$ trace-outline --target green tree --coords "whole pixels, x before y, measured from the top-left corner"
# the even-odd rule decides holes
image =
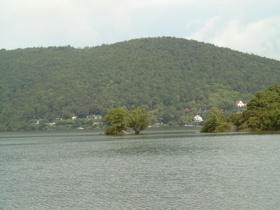
[[[114,108],[110,109],[107,115],[105,116],[104,121],[108,127],[105,131],[105,134],[110,135],[116,135],[121,134],[123,130],[126,130],[126,121],[127,113],[123,107],[117,107],[119,108]]]
[[[280,130],[280,86],[274,85],[267,90],[263,92],[258,92],[252,100],[248,104],[248,110],[242,113],[242,117],[241,117],[239,129],[242,130],[260,131],[267,130]]]
[[[221,112],[218,108],[214,107],[211,112],[210,115],[209,119],[206,121],[201,129],[201,132],[224,132],[229,131],[229,126],[231,125],[227,122],[226,118]]]
[[[148,127],[149,123],[149,118],[148,114],[146,110],[142,108],[137,108],[129,113],[128,116],[127,122],[127,126],[131,128],[135,131],[135,134],[139,134],[140,132]]]

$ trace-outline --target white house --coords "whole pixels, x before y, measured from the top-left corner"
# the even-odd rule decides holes
[[[102,119],[102,116],[100,115],[93,115],[93,118],[96,119]]]
[[[203,120],[201,116],[197,115],[194,117],[194,121],[197,122],[202,122]]]
[[[245,105],[240,99],[240,101],[236,101],[236,105],[239,107],[246,107],[246,103]]]
[[[87,116],[87,119],[93,119],[91,118],[96,119],[102,119],[102,116],[100,115],[94,115],[90,114],[92,115]]]

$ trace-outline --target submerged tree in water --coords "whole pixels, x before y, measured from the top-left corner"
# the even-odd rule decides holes
[[[126,121],[127,113],[124,108],[120,107],[116,108],[110,109],[108,113],[105,117],[105,122],[108,127],[105,131],[105,134],[110,135],[116,135],[121,134],[123,130],[126,130]]]
[[[116,135],[123,134],[127,127],[128,127],[132,128],[135,132],[135,134],[138,134],[149,126],[149,118],[148,114],[146,110],[141,108],[138,108],[130,112],[127,112],[124,108],[120,107],[117,108],[114,108],[109,110],[108,114],[105,117],[105,122],[108,127],[106,128],[105,133],[107,135]]]
[[[127,126],[131,128],[135,131],[135,134],[138,134],[143,130],[147,128],[149,124],[149,118],[148,114],[146,110],[142,108],[138,108],[132,111],[128,114]]]

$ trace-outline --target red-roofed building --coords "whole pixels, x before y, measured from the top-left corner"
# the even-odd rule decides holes
[[[246,107],[247,105],[248,104],[244,104],[240,99],[240,101],[236,101],[236,105],[239,107]]]

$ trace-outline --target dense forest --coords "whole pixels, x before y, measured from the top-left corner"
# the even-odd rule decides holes
[[[280,61],[269,59],[224,48],[196,41],[169,37],[160,37],[158,38],[144,38],[107,45],[77,49],[70,46],[61,47],[33,48],[10,50],[0,49],[0,130],[18,130],[45,129],[46,125],[58,119],[68,120],[75,116],[79,119],[83,119],[90,115],[105,115],[109,109],[116,107],[125,107],[128,111],[140,107],[149,111],[151,124],[159,122],[172,125],[189,124],[198,112],[203,118],[207,118],[208,110],[215,106],[229,114],[240,111],[234,101],[241,100],[247,102],[259,91],[265,90],[272,85],[280,84]],[[77,127],[83,124],[92,124],[92,120],[88,122],[80,120],[72,123],[72,127]]]

